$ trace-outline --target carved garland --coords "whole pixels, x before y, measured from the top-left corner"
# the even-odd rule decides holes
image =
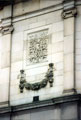
[[[19,83],[20,92],[23,93],[23,90],[24,88],[28,90],[38,90],[42,88],[46,87],[47,83],[49,82],[50,83],[50,87],[54,86],[53,85],[53,80],[54,82],[53,75],[53,63],[50,63],[49,66],[49,68],[46,74],[44,79],[40,82],[33,83],[29,83],[27,82],[25,76],[27,75],[24,74],[24,70],[20,70],[20,85]]]

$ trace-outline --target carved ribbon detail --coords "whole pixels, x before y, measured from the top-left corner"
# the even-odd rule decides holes
[[[28,83],[26,80],[26,76],[24,72],[24,70],[20,70],[20,85],[19,83],[20,92],[23,93],[23,90],[24,88],[28,90],[35,90],[33,91],[38,90],[42,88],[46,87],[47,83],[49,82],[50,83],[50,87],[54,86],[53,85],[53,80],[54,82],[53,75],[54,77],[53,72],[54,67],[53,63],[50,63],[49,65],[49,69],[48,69],[46,74],[44,78],[41,82],[32,83]]]

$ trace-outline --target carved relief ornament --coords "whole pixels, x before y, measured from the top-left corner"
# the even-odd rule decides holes
[[[19,83],[20,92],[23,93],[24,88],[28,90],[34,90],[32,91],[39,90],[42,88],[46,87],[49,82],[51,88],[53,86],[54,76],[53,78],[54,74],[53,73],[54,67],[53,63],[50,63],[49,65],[49,69],[48,69],[46,74],[43,80],[41,80],[41,82],[30,83],[26,81],[26,73],[25,75],[24,70],[20,70],[20,76],[19,74],[20,78],[19,76],[20,80],[20,85]]]
[[[74,9],[67,10],[62,12],[62,18],[65,19],[71,17],[75,17],[77,15],[77,11],[75,7]]]
[[[47,57],[47,46],[48,40],[49,38],[47,34],[48,34],[48,30],[43,30],[41,31],[36,31],[38,32],[28,34],[27,47],[28,55],[26,55],[27,60],[26,58],[27,65],[30,64],[34,64],[46,61]]]
[[[4,26],[0,27],[0,31],[3,35],[8,34],[12,32],[14,30],[12,25],[8,26],[2,27]]]

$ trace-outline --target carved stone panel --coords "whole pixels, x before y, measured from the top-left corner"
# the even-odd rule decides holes
[[[43,62],[47,60],[47,55],[48,47],[47,49],[48,43],[48,38],[49,40],[48,33],[48,29],[40,31],[38,31],[33,33],[29,33],[28,36],[27,43],[26,44],[27,50],[26,59],[27,65],[38,63]]]

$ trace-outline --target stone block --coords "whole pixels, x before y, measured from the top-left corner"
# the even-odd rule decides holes
[[[75,50],[77,51],[76,52],[75,51],[76,55],[81,55],[81,48]],[[79,44],[79,46],[80,46],[80,45]]]
[[[58,97],[62,95],[63,90],[59,90],[58,88],[60,87],[57,87],[58,91],[57,92],[55,87],[52,94],[51,91],[48,95],[48,93],[43,95],[40,95],[39,99],[41,100],[39,101],[44,100],[51,99],[55,97]],[[50,90],[49,89],[49,91],[50,91]]]
[[[64,66],[63,62],[59,62],[54,64],[56,71],[63,70]]]
[[[53,44],[60,42],[62,42],[64,38],[63,37],[63,31],[59,31],[61,32],[56,32],[53,34],[52,35],[52,43],[55,43]]]
[[[45,21],[50,17],[51,19],[51,17],[54,18],[54,12],[50,13],[52,12],[44,14],[43,14],[37,17],[37,20],[38,22]]]
[[[7,83],[5,84],[0,84],[0,102],[4,102],[8,101],[8,97],[9,91],[8,92],[9,88],[8,89],[9,84]]]
[[[64,75],[64,90],[72,89],[74,84],[73,81],[74,80],[73,76],[73,72],[71,71],[67,72],[65,72]]]
[[[64,48],[64,46],[63,42],[57,42],[59,43],[55,43],[51,45],[51,48],[52,54],[56,53],[63,52]]]
[[[32,0],[34,1],[29,1],[17,4],[14,5],[14,7],[13,16],[17,16],[20,15],[34,11],[39,9],[39,0],[34,0],[36,1]]]
[[[53,23],[62,21],[62,17],[61,16],[62,10],[57,11],[52,12],[44,14],[43,14],[39,16],[38,17],[38,22],[45,21],[46,21],[46,24],[52,24]],[[50,20],[50,18],[51,18],[51,19]]]
[[[11,72],[20,72],[21,69],[23,69],[22,66],[22,61],[20,61],[18,62],[12,63],[11,66]]]
[[[76,49],[81,49],[81,40],[76,40]]]
[[[61,119],[64,120],[77,120],[77,104],[75,103],[67,103],[63,104],[61,108],[62,108],[61,111]]]
[[[56,120],[60,120],[61,112],[60,106],[56,106],[58,107],[55,107],[53,114],[54,114],[54,119]]]
[[[59,52],[59,53],[52,54],[52,56],[48,56],[48,60],[51,62],[58,63],[63,61],[63,52]]]
[[[0,69],[0,84],[5,84],[5,83],[9,83],[9,68]],[[3,85],[4,86],[4,85]],[[4,87],[3,87],[4,88]]]
[[[48,110],[44,110],[46,109],[45,107],[43,111],[43,109],[41,110],[38,109],[33,111],[31,114],[31,120],[51,120],[49,119],[53,120],[53,111],[49,108]]]
[[[73,35],[68,36],[64,37],[64,54],[68,54],[74,52],[74,39]]]
[[[54,84],[55,86],[60,85],[58,86],[63,85],[63,80],[64,80],[63,76],[57,76],[55,77],[54,78]]]
[[[1,68],[5,68],[10,66],[10,52],[2,52],[1,55]]]
[[[0,70],[1,68],[1,52],[0,54]]]
[[[81,71],[76,71],[76,80],[81,80]]]
[[[63,76],[63,70],[55,70],[54,75],[54,77],[59,76]]]
[[[68,54],[64,56],[64,71],[67,72],[75,70],[74,69],[74,58],[73,54]]]
[[[39,67],[31,69],[26,70],[27,76],[38,75],[39,74],[46,73],[48,69],[48,66],[43,66]]]
[[[10,51],[11,39],[11,35],[9,34],[5,35],[2,37],[2,50],[0,51],[5,52]]]
[[[59,31],[63,31],[64,27],[63,29],[63,21],[59,22],[57,22],[53,24],[52,25],[52,33],[59,32]]]
[[[15,5],[14,4],[14,8],[13,11],[14,9],[13,14],[15,16],[19,15],[23,13],[22,3],[20,3]]]
[[[0,53],[2,50],[2,36],[0,36]]]
[[[29,29],[34,29],[32,28],[40,27],[46,25],[46,21],[40,21],[42,22],[33,23],[29,25]]]
[[[39,22],[38,18],[40,17],[38,16],[34,17],[32,17],[27,19],[26,22],[28,19],[28,25],[34,23]]]
[[[80,29],[81,24],[80,20],[81,22],[81,16],[80,16],[76,18],[76,27],[75,25],[76,29],[76,32],[81,32],[81,27]]]
[[[74,18],[72,16],[71,18],[65,19],[64,22],[64,36],[66,36],[74,34]]]
[[[0,118],[2,120],[10,120],[10,118],[9,114],[3,114],[5,115],[1,115]]]
[[[3,17],[3,10],[0,10],[0,21]]]
[[[15,96],[16,95],[17,97],[20,93],[19,84],[15,84],[17,85],[11,85],[10,90],[11,100],[15,99],[14,100],[16,99],[16,97],[12,97],[12,95]]]
[[[12,60],[11,58],[12,63],[19,62],[17,61],[22,61],[23,59],[23,51],[19,51],[17,52],[13,52],[12,55]]]
[[[31,96],[30,98],[26,98],[17,100],[13,100],[13,102],[11,99],[11,105],[14,106],[23,104],[32,103],[33,99]]]
[[[80,31],[76,31],[75,35],[75,39],[78,40],[80,40],[81,38],[81,32]]]
[[[40,8],[50,7],[51,6],[62,3],[63,0],[57,1],[56,0],[54,1],[50,0],[52,1],[46,1],[40,0]]]
[[[47,98],[48,96],[48,99],[60,96],[61,94],[62,96],[63,89],[63,85],[55,85],[55,84],[54,82],[53,87],[50,87],[50,86],[44,89],[45,90],[41,89],[40,91],[36,92],[35,91],[35,95],[39,95],[40,100],[43,100]]]
[[[12,10],[11,5],[9,7],[9,5],[5,7],[4,6],[3,13],[3,18],[6,18],[11,17],[11,8]]]
[[[76,79],[76,88],[79,93],[81,93],[81,79]]]
[[[24,120],[22,119],[27,120],[31,120],[30,117],[31,119],[30,111],[25,111],[23,112],[23,111],[12,115],[12,120]]]
[[[76,64],[80,64],[81,62],[81,55],[76,55],[76,59],[75,60]]]
[[[14,34],[13,33],[12,42],[12,52],[24,51],[23,50],[23,32],[19,32]]]
[[[60,11],[55,11],[51,13],[50,12],[51,15],[48,14],[50,13],[46,14],[49,16],[46,21],[46,24],[50,24],[62,21],[62,17],[61,16],[62,10],[58,10]],[[50,20],[50,18],[51,18],[51,19]]]
[[[55,42],[57,43],[52,44],[54,43],[50,44],[48,44],[48,55],[54,54],[55,53],[59,53],[64,51],[64,43],[62,42]]]
[[[81,71],[81,64],[76,64],[76,71]]]
[[[13,23],[14,27],[14,33],[16,33],[21,32],[25,30],[28,30],[29,28],[29,19],[27,19]],[[22,33],[20,33],[20,34],[21,34]]]
[[[81,6],[77,6],[77,11],[79,16],[81,16]]]

